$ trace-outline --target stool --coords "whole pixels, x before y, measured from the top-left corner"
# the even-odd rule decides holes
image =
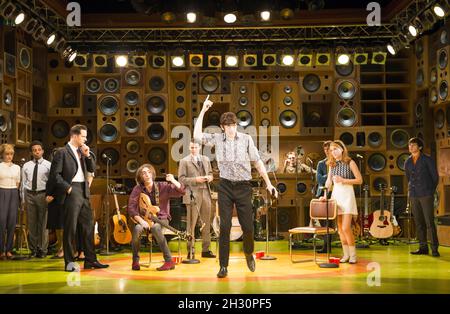
[[[153,244],[152,246],[153,241],[153,237],[151,232],[149,229],[146,234],[147,234],[147,238],[149,242],[150,246],[149,253],[149,258],[148,263],[140,263],[140,265],[144,267],[149,268],[152,263],[162,263],[165,261],[156,261],[152,262],[152,256],[153,250],[152,252]],[[178,256],[176,259],[176,264],[180,264],[181,262],[181,239],[182,238],[178,237]],[[173,232],[165,228],[163,230],[163,234],[164,236],[169,235],[176,235]]]

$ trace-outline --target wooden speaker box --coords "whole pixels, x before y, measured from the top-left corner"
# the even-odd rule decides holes
[[[437,86],[438,98],[437,103],[442,103],[450,100],[449,91],[448,93],[449,87],[449,77],[450,79],[449,73],[450,69],[449,68],[450,46],[446,46],[438,50],[437,55],[437,76],[438,74]]]
[[[141,89],[133,89],[126,88],[122,89],[120,94],[122,130],[124,131],[124,135],[131,136],[143,136],[143,124],[142,117],[144,116],[143,111],[143,97]]]
[[[169,110],[170,120],[171,123],[175,123],[190,124],[191,120],[191,100],[192,92],[191,88],[192,86],[190,73],[186,72],[171,72],[169,75],[169,92],[171,103],[175,105]]]
[[[99,144],[103,143],[118,144],[120,143],[121,129],[121,117],[119,109],[119,96],[112,94],[98,94],[97,119],[98,130],[97,137],[97,143]]]
[[[446,113],[447,109],[445,105],[440,105],[435,108],[434,109],[433,113],[434,127],[434,139],[437,140],[445,139],[447,134],[446,117]]]
[[[168,161],[170,157],[170,153],[168,150],[168,146],[163,144],[163,145],[160,144],[156,145],[148,145],[146,146],[144,159],[146,163],[152,164],[155,168],[157,177],[164,177],[168,172]]]
[[[16,107],[16,93],[15,82],[13,81],[5,80],[2,85],[1,83],[0,83],[2,99],[0,102],[0,108],[3,110],[11,111],[15,111]]]
[[[344,65],[335,64],[335,77],[339,79],[340,78],[354,78],[358,77],[358,72],[359,66],[355,65],[351,59],[348,64]]]
[[[277,119],[277,124],[275,124],[279,126],[280,136],[299,135],[300,133],[300,105],[299,88],[297,84],[288,80],[287,82],[276,82],[273,87],[273,93],[274,101],[277,105],[277,111],[276,115]]]
[[[167,93],[168,89],[167,76],[167,63],[166,56],[162,55],[149,55],[149,62],[150,66],[146,68],[146,76],[144,86],[145,84],[145,93]]]
[[[121,141],[121,161],[122,175],[131,176],[135,176],[137,170],[139,166],[143,164],[145,160],[145,154],[144,141],[143,137],[123,137]]]
[[[301,105],[300,110],[301,120],[301,125],[300,134],[304,136],[325,136],[332,135],[333,114],[332,110],[333,106],[332,101],[332,94],[309,94],[300,96]]]
[[[387,174],[380,174],[378,175],[370,175],[370,182],[369,191],[371,196],[378,196],[382,193],[381,192],[379,185],[382,184],[388,189],[390,186],[390,176]]]
[[[97,169],[96,174],[100,177],[107,177],[107,169],[108,157],[109,159],[109,168],[111,177],[121,177],[121,164],[120,145],[114,144],[97,144]]]
[[[415,53],[414,61],[415,84],[417,89],[419,90],[428,88],[429,79],[428,76],[429,70],[428,72],[429,66],[428,58],[429,36],[425,35],[415,41],[414,51]]]
[[[304,72],[300,73],[300,95],[311,94],[327,94],[332,93],[333,89],[333,76],[332,72],[321,72],[315,71],[313,72]]]
[[[236,113],[238,120],[238,126],[245,128],[251,125],[257,125],[256,121],[255,104],[255,84],[248,82],[231,82],[231,103],[230,110]]]
[[[274,110],[274,106],[271,104],[275,104],[273,96],[274,83],[264,82],[257,82],[255,86],[255,91],[256,97],[255,95],[256,100],[257,122],[255,125],[269,127],[278,124],[273,122]]]
[[[145,141],[147,143],[167,143],[167,140],[170,135],[168,133],[168,111],[167,94],[158,94],[154,93],[150,95],[144,95],[144,105],[145,107],[143,117],[143,129]]]

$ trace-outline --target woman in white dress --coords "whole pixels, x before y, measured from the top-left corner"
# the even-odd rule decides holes
[[[335,140],[330,144],[329,157],[327,164],[329,168],[326,186],[329,190],[333,184],[333,188],[331,198],[335,200],[338,208],[338,230],[343,249],[344,254],[340,261],[342,263],[348,262],[352,264],[356,264],[356,254],[355,241],[351,227],[352,216],[358,214],[356,200],[353,185],[362,183],[362,176],[355,162],[348,156],[348,152],[344,143],[339,140]]]

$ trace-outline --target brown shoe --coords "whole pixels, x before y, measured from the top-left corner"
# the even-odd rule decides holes
[[[134,262],[133,260],[132,266],[132,270],[139,271],[140,269],[140,265],[139,260],[135,260]]]
[[[163,262],[165,263],[160,267],[156,269],[159,271],[164,271],[173,270],[175,267],[175,263],[171,261],[167,262]]]

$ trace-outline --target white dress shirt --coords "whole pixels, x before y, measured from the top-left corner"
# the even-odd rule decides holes
[[[69,142],[69,146],[72,150],[73,153],[76,158],[78,167],[77,169],[77,173],[76,174],[72,180],[72,182],[85,182],[85,177],[83,171],[78,153],[78,148],[74,146]]]
[[[48,180],[51,166],[51,163],[43,158],[38,159],[37,185],[36,191],[44,191],[46,188],[46,184]],[[35,161],[34,159],[27,162],[23,165],[22,172],[22,185],[25,190],[32,190],[32,182],[35,165]]]

